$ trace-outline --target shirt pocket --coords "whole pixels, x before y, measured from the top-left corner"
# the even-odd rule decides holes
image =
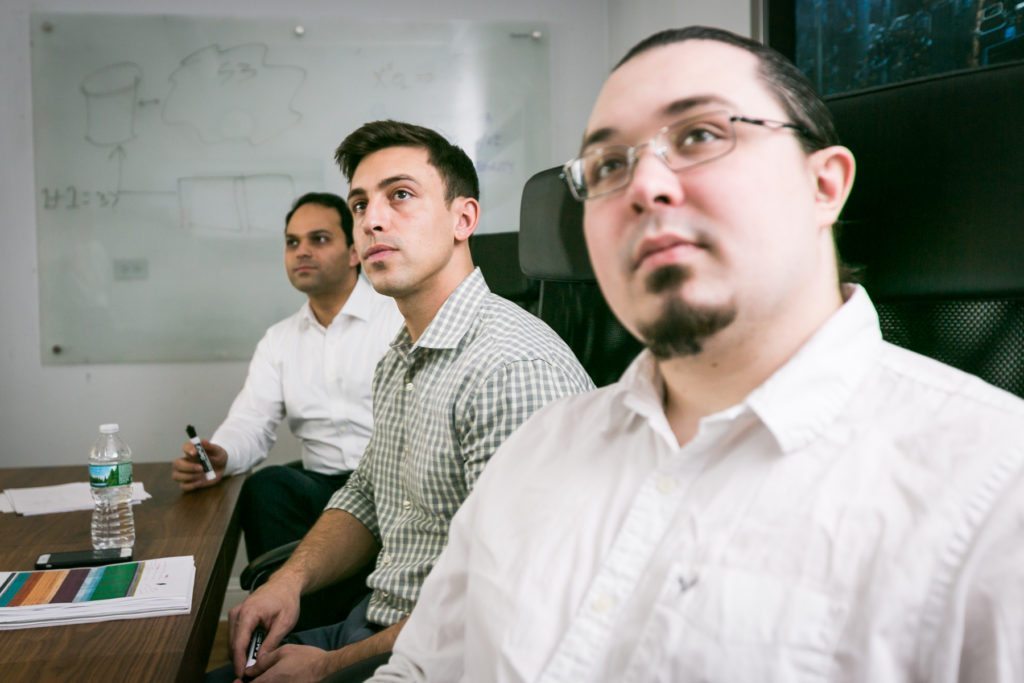
[[[841,596],[811,586],[799,585],[795,580],[779,578],[740,569],[716,566],[692,567],[674,563],[644,626],[624,681],[809,681],[830,680],[837,672],[834,656],[850,604]]]

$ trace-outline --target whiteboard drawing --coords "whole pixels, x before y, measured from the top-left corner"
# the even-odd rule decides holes
[[[222,49],[217,45],[210,45],[187,56],[170,76],[172,88],[164,103],[163,118],[166,123],[186,125],[193,128],[204,142],[245,141],[258,146],[301,122],[303,116],[292,108],[291,102],[307,77],[305,70],[294,66],[272,65],[266,63],[267,45],[253,43]]]
[[[284,231],[281,220],[296,195],[292,177],[285,174],[257,174],[241,176],[213,176],[180,178],[178,182],[178,194],[182,227],[189,232],[210,236],[244,236],[248,234],[269,235]]]
[[[467,151],[478,169],[483,207],[479,232],[504,232],[518,226],[522,186],[531,174],[558,161],[551,135],[550,40],[510,39],[510,34],[538,30],[532,23],[456,21],[359,21],[331,12],[304,22],[303,36],[295,34],[295,18],[88,12],[32,12],[31,55],[41,359],[44,364],[247,360],[268,325],[296,311],[303,297],[288,284],[281,265],[284,219],[295,197],[307,191],[348,192],[333,155],[339,141],[365,121],[392,118],[434,128]]]
[[[120,145],[134,138],[134,117],[138,86],[142,77],[142,70],[136,63],[123,62],[103,67],[84,78],[81,83],[80,88],[86,99],[87,130],[86,139],[93,144],[99,146]]]

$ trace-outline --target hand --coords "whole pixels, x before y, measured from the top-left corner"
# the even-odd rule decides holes
[[[299,586],[279,571],[245,600],[229,612],[229,640],[233,665],[237,676],[241,677],[245,664],[248,646],[253,632],[260,624],[266,629],[267,633],[257,659],[259,663],[277,648],[283,638],[291,631],[298,619],[300,591]]]
[[[259,683],[271,683],[282,681],[293,683],[318,682],[334,671],[331,665],[331,653],[316,647],[292,644],[287,644],[271,651],[261,650],[254,665],[245,670],[245,676]]]
[[[206,479],[194,445],[191,441],[186,441],[182,447],[184,456],[172,462],[172,479],[179,482],[180,488],[186,492],[215,485],[221,481],[227,461],[227,454],[225,450],[216,444],[203,439],[201,442],[209,457],[217,478],[210,480]]]

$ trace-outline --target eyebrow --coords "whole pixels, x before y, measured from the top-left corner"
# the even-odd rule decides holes
[[[286,230],[284,234],[286,239],[299,239],[302,237],[313,237],[319,235],[330,235],[335,228],[323,227],[325,228],[316,228],[300,235]]]
[[[728,106],[733,106],[732,102],[725,98],[715,95],[701,95],[673,101],[661,109],[658,116],[663,117],[677,116],[698,107],[713,104]],[[581,152],[588,147],[608,140],[618,133],[618,129],[611,127],[602,127],[586,135],[581,146]]]
[[[383,189],[393,184],[400,182],[411,182],[419,186],[419,182],[412,176],[407,174],[399,174],[382,179],[377,184],[377,189]],[[348,197],[349,201],[355,197],[365,197],[368,193],[362,188],[358,187],[350,190]]]

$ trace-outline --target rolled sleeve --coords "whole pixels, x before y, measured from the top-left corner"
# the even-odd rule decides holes
[[[332,496],[325,509],[338,509],[348,512],[358,519],[375,537],[380,543],[381,537],[377,515],[377,509],[375,499],[375,492],[371,473],[373,464],[372,440],[359,465],[349,478],[344,486],[336,491]]]

